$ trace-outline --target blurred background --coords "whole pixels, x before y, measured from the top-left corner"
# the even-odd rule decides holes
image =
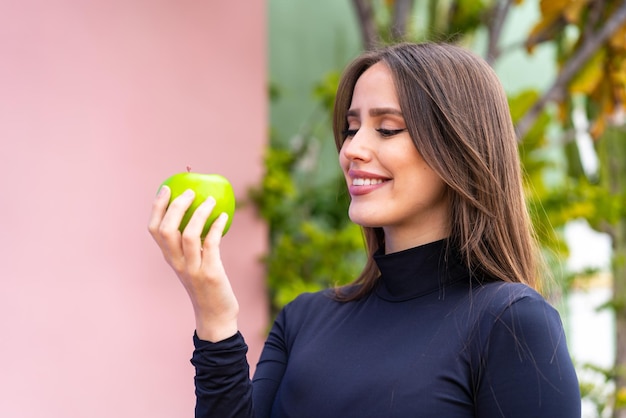
[[[624,417],[626,402],[626,161],[626,1],[602,0],[352,0],[219,2],[122,0],[0,0],[0,139],[1,231],[0,236],[0,417],[80,417],[191,416],[194,407],[192,352],[193,316],[186,294],[150,239],[146,227],[153,196],[164,178],[191,165],[193,171],[222,173],[232,181],[239,202],[232,228],[223,241],[223,258],[242,306],[241,328],[250,346],[249,359],[253,367],[274,314],[297,294],[352,280],[364,259],[360,231],[346,218],[347,199],[339,174],[329,118],[341,69],[362,50],[387,42],[432,40],[458,42],[486,58],[498,73],[509,96],[512,115],[518,131],[529,207],[550,271],[544,280],[544,293],[562,314],[581,384],[585,417]]]

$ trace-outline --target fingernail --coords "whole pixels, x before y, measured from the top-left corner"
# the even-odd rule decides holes
[[[209,206],[207,207],[213,208],[215,205],[215,200],[213,197],[209,196],[208,198],[203,201],[201,206],[205,207]]]
[[[169,187],[164,185],[160,187],[157,194],[157,197],[161,197],[165,194],[167,189]]]
[[[189,189],[186,189],[182,196],[187,199],[193,199],[195,194],[193,190]]]

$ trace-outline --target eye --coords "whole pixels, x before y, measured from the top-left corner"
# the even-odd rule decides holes
[[[406,131],[407,130],[406,128],[398,129],[388,129],[380,128],[375,130],[383,137],[391,137],[399,134]]]
[[[358,131],[358,129],[347,129],[342,132],[343,136],[344,139],[351,138],[355,136]]]

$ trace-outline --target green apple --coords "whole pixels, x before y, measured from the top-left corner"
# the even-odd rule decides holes
[[[235,198],[233,189],[231,183],[224,177],[218,174],[207,174],[188,172],[182,172],[171,176],[163,182],[161,186],[166,185],[171,189],[171,194],[169,203],[178,196],[188,189],[192,189],[195,193],[194,201],[184,215],[179,228],[182,233],[196,208],[210,196],[216,199],[216,205],[208,219],[202,231],[201,238],[206,236],[211,225],[220,214],[224,212],[228,214],[228,220],[223,232],[224,236],[230,227],[235,209]]]

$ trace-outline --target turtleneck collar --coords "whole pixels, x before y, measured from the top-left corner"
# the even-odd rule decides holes
[[[444,285],[449,285],[462,279],[470,280],[468,270],[462,264],[458,253],[447,245],[448,241],[444,239],[390,254],[383,254],[381,250],[374,255],[374,259],[381,273],[380,279],[375,291],[378,296],[389,301],[401,301],[416,298],[443,289]]]

